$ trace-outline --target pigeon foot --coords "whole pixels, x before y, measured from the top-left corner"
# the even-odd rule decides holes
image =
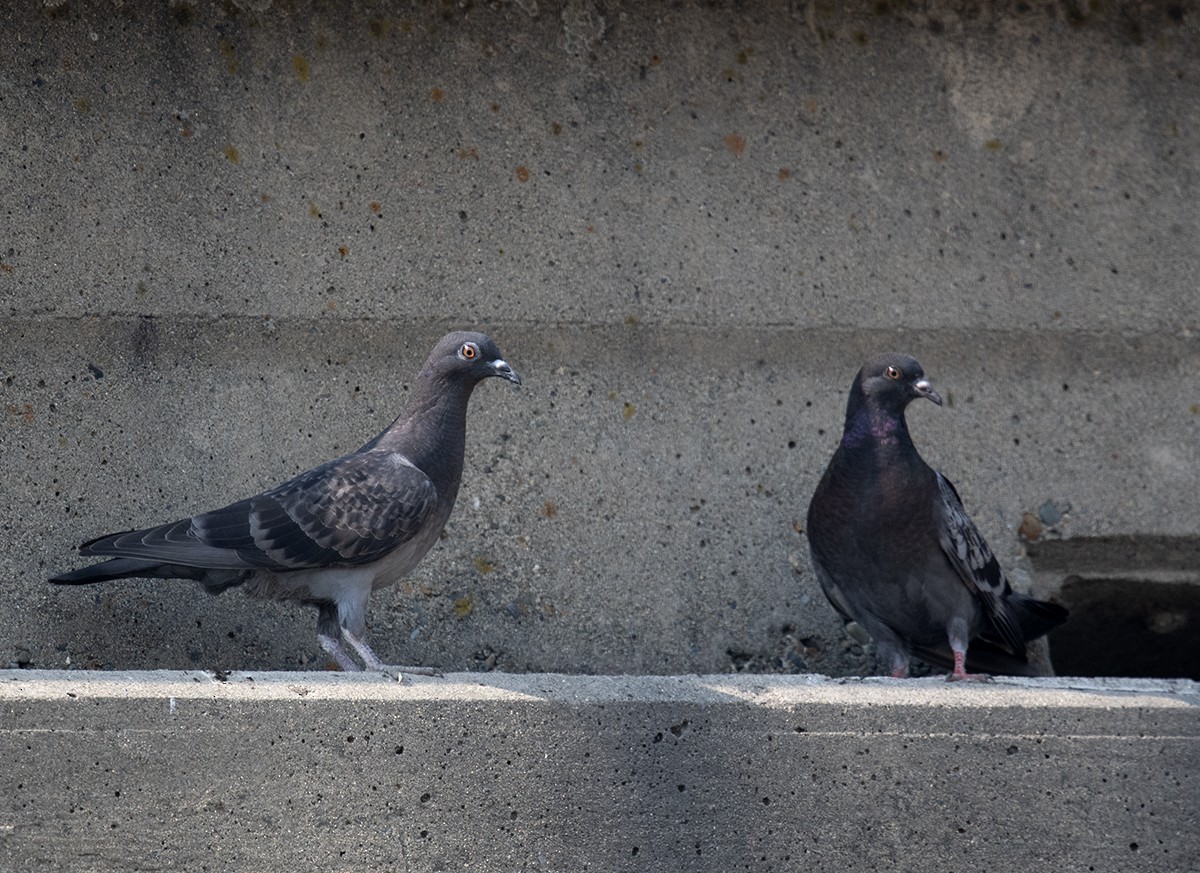
[[[404,673],[433,677],[444,675],[439,671],[431,667],[389,665],[382,662],[365,641],[357,637],[343,627],[342,636],[351,646],[362,660],[366,669],[375,671],[397,682],[402,682]]]
[[[967,673],[965,669],[965,651],[953,650],[954,664],[954,668],[952,673],[947,676],[947,681],[973,681],[988,682],[993,679],[989,674]]]
[[[341,669],[346,672],[359,672],[363,669],[352,659],[341,645],[339,641],[332,637],[318,633],[318,642],[320,647],[336,661]]]

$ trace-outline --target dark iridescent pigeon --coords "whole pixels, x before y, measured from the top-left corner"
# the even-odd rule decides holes
[[[871,636],[896,677],[906,676],[911,656],[952,671],[951,678],[967,678],[968,646],[970,667],[990,673],[1032,675],[1025,644],[1061,624],[1068,617],[1066,609],[1013,591],[993,554],[967,514],[951,482],[924,462],[911,441],[904,413],[911,400],[923,397],[940,406],[942,401],[912,356],[885,353],[869,360],[858,373],[849,394],[843,437],[810,502],[806,528],[816,575],[828,599],[845,620],[858,622]]]
[[[396,583],[419,562],[438,538],[453,510],[464,464],[467,405],[473,389],[484,378],[498,376],[520,385],[520,378],[505,361],[492,339],[482,333],[456,332],[441,338],[416,378],[407,408],[387,429],[353,453],[334,459],[256,496],[216,510],[157,527],[103,536],[80,547],[81,555],[111,556],[111,560],[55,576],[48,581],[60,584],[85,584],[130,577],[193,579],[215,594],[241,584],[251,596],[303,602],[318,608],[318,643],[346,670],[361,669],[342,646],[346,641],[368,668],[390,672],[366,643],[366,611],[371,591]]]

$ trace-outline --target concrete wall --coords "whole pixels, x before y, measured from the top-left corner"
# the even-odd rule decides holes
[[[896,871],[1037,870],[1180,873],[1200,865],[1200,821],[1197,816],[1200,687],[1194,682],[1113,684],[1017,680],[985,686],[950,685],[938,679],[834,682],[806,677],[583,677],[460,674],[398,686],[373,676],[309,673],[234,674],[222,683],[206,673],[79,673],[0,670],[0,745],[8,784],[0,804],[0,867],[6,870],[68,869],[518,871]]]
[[[917,354],[949,405],[913,409],[911,426],[926,457],[946,471],[1017,583],[1052,588],[1067,574],[1039,577],[1016,534],[1024,513],[1071,508],[1047,538],[1162,544],[1150,564],[1195,546],[1200,466],[1200,347],[1196,303],[1200,269],[1200,26],[1194,13],[1176,4],[631,4],[593,2],[464,4],[6,3],[0,11],[0,458],[1,660],[47,667],[293,668],[323,664],[307,612],[230,595],[210,600],[182,584],[132,582],[87,589],[50,589],[44,577],[76,564],[79,541],[192,513],[256,491],[364,441],[400,411],[412,372],[447,326],[489,330],[527,381],[520,392],[485,384],[473,400],[467,476],[447,536],[405,585],[375,598],[372,639],[383,658],[462,670],[668,673],[746,669],[854,673],[873,668],[817,591],[797,521],[837,438],[848,383],[868,352],[895,347]]]

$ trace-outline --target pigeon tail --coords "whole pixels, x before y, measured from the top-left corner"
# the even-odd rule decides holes
[[[245,581],[247,574],[243,571],[223,571],[165,563],[153,560],[121,557],[62,573],[48,579],[50,583],[64,585],[83,585],[130,578],[186,579],[200,582],[210,594],[218,594]]]
[[[155,572],[164,567],[159,561],[130,558],[116,558],[107,561],[65,572],[49,578],[49,583],[71,585],[81,585],[128,578],[163,578]]]
[[[1066,621],[1069,614],[1068,610],[1060,605],[1047,601],[1038,600],[1023,594],[1012,592],[1007,599],[1007,605],[1019,624],[1024,639],[1028,642],[1043,636]]]

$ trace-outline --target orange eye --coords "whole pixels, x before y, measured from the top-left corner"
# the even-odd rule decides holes
[[[885,371],[885,376],[890,380],[898,380],[901,375],[900,371],[896,368],[892,366],[888,366]]]
[[[465,343],[460,350],[460,355],[467,360],[471,360],[475,358],[478,352],[476,346],[472,343]]]

